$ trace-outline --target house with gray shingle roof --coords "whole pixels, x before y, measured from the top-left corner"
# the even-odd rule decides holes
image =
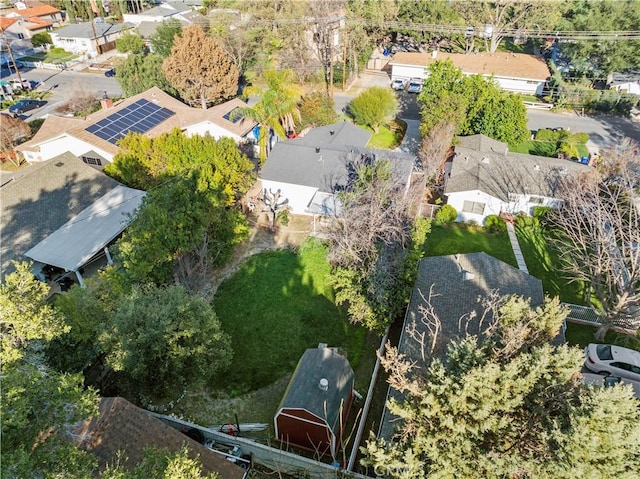
[[[508,145],[482,135],[474,135],[466,137],[459,137],[452,160],[446,164],[444,191],[448,204],[452,205],[458,213],[457,221],[475,221],[481,224],[488,215],[497,215],[503,212],[514,214],[522,212],[530,215],[534,206],[560,207],[562,199],[558,197],[558,190],[561,180],[567,175],[577,175],[592,171],[590,166],[563,159],[508,152]]]
[[[50,32],[51,39],[54,46],[60,48],[78,55],[87,55],[90,57],[115,49],[115,42],[121,35],[133,26],[127,23],[110,23],[94,21],[92,26],[91,22],[72,24]]]
[[[84,118],[67,118],[49,115],[36,135],[30,140],[15,148],[30,163],[45,161],[65,151],[69,151],[90,165],[100,168],[110,162],[119,151],[119,147],[110,132],[125,134],[129,131],[141,132],[148,136],[153,137],[172,132],[177,127],[188,135],[209,135],[214,138],[231,137],[237,142],[252,141],[253,129],[256,124],[253,120],[242,118],[232,119],[231,114],[234,109],[245,107],[245,103],[236,98],[205,110],[191,107],[172,97],[158,88],[154,87],[146,91],[115,103],[108,101],[103,102],[106,107]],[[145,111],[160,111],[165,113],[154,121]],[[135,105],[143,105],[140,113],[135,109]]]
[[[288,199],[293,214],[332,216],[340,215],[340,206],[335,194],[349,186],[349,168],[366,158],[370,161],[390,160],[395,173],[408,187],[415,162],[414,156],[400,152],[366,148],[371,133],[347,121],[312,129],[301,138],[276,143],[269,155],[260,175],[263,187],[274,192],[280,190],[283,197]]]
[[[417,277],[406,313],[398,346],[398,352],[414,363],[416,368],[426,367],[434,357],[443,357],[450,341],[462,338],[467,334],[479,335],[492,320],[488,317],[481,325],[479,318],[483,310],[482,300],[495,293],[501,296],[516,295],[529,298],[532,307],[542,306],[544,299],[542,283],[539,279],[485,253],[484,252],[423,258],[419,263]],[[392,438],[398,420],[385,408],[377,436],[387,439]],[[440,321],[437,336],[433,336],[434,327],[425,317],[424,312],[430,304]],[[396,391],[389,388],[386,399],[403,397]]]
[[[27,259],[24,254],[47,238],[62,226],[84,210],[121,185],[117,181],[86,165],[79,159],[69,153],[65,153],[48,161],[19,170],[12,180],[0,186],[0,235],[1,239],[0,250],[2,277],[12,271],[11,260],[22,261]]]

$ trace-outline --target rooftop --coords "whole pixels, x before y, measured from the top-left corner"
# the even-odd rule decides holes
[[[395,54],[389,65],[425,66],[425,68],[436,61],[450,59],[456,67],[460,68],[464,73],[471,74],[491,75],[499,77],[506,77],[537,80],[545,80],[552,74],[543,60],[532,55],[525,54],[500,52],[492,54],[487,53],[465,54],[438,52],[435,58],[429,53],[401,52]]]

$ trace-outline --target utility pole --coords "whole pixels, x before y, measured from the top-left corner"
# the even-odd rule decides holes
[[[342,87],[342,91],[346,91],[346,79],[347,71],[346,73],[347,59],[347,39],[348,41],[347,33],[347,29],[346,25],[342,28],[344,28],[344,37],[343,41],[344,45],[343,52],[343,56]]]
[[[5,46],[6,46],[10,56],[10,58],[16,71],[20,84],[21,88],[23,87],[23,81],[12,51],[11,46],[7,39],[4,29],[0,29]]]
[[[96,44],[96,48],[97,56],[101,55],[100,54],[100,50],[96,31],[94,19],[94,15],[95,13],[91,4],[89,5],[90,17],[90,22],[92,29],[94,39]]]

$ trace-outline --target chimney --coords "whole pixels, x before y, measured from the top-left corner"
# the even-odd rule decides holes
[[[321,391],[328,391],[328,386],[329,384],[327,379],[325,378],[321,378],[319,382],[318,386]]]
[[[100,101],[102,109],[108,109],[112,107],[113,105],[113,100],[109,98],[104,98],[100,100]]]

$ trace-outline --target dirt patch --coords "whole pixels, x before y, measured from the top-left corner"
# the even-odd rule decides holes
[[[267,423],[271,429],[274,416],[292,375],[288,375],[283,377],[266,387],[239,396],[225,395],[220,395],[213,396],[205,392],[196,392],[188,393],[183,400],[168,412],[186,420],[205,426],[222,425],[228,422],[235,423],[236,414],[240,423]]]

